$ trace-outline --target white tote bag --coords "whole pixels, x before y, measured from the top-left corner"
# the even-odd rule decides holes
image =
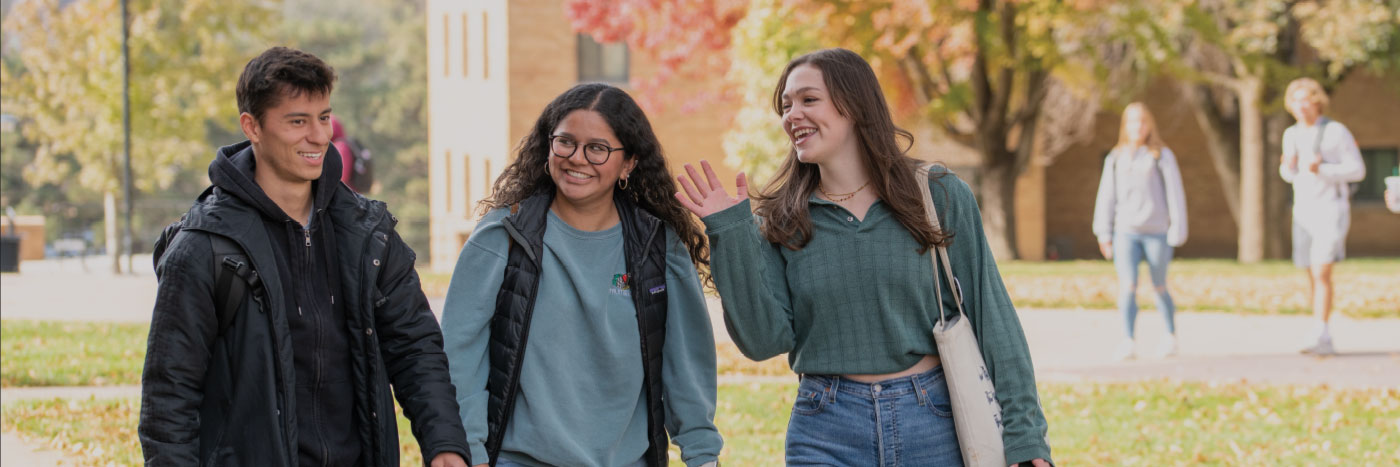
[[[961,287],[952,271],[945,246],[939,246],[932,256],[935,288],[939,306],[939,319],[932,331],[937,347],[950,396],[955,427],[964,463],[969,466],[1006,466],[1002,434],[1001,409],[996,399],[994,386],[988,372],[973,330],[964,313]],[[915,171],[923,197],[926,210],[934,228],[941,228],[928,185],[930,164]],[[944,321],[940,288],[938,284],[941,257],[941,270],[946,274],[958,308],[956,314]]]

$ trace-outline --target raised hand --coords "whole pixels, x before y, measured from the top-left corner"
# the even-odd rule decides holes
[[[729,208],[748,199],[748,188],[745,174],[741,172],[736,176],[736,195],[732,197],[727,192],[707,160],[701,160],[701,166],[706,175],[703,181],[695,168],[690,164],[685,164],[686,175],[676,177],[682,188],[682,192],[677,192],[675,195],[682,205],[701,218]]]

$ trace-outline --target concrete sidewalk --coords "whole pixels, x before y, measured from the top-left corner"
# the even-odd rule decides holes
[[[1117,311],[1070,309],[1022,309],[1018,312],[1040,382],[1173,380],[1400,388],[1400,319],[1357,320],[1338,315],[1331,323],[1339,355],[1324,359],[1297,354],[1303,333],[1313,324],[1310,317],[1179,311],[1176,320],[1181,356],[1167,359],[1144,358],[1125,362],[1112,361],[1110,356],[1122,337],[1122,321]],[[136,257],[137,274],[112,275],[104,257],[89,258],[86,271],[76,260],[24,262],[21,274],[6,274],[0,282],[0,318],[147,323],[150,319],[156,287],[149,256]],[[35,398],[139,397],[139,386],[116,387],[8,388],[0,391],[4,403]],[[57,453],[31,446],[8,432],[3,437],[3,465],[59,466],[63,458]],[[1164,328],[1160,314],[1146,310],[1138,316],[1138,353],[1149,354],[1156,346]],[[724,327],[719,299],[709,300],[709,313],[717,342],[731,341]],[[430,298],[431,307],[440,314],[444,299]],[[726,383],[746,382],[746,378],[724,377]],[[770,380],[788,382],[789,376]]]
[[[102,255],[86,258],[86,271],[76,258],[22,261],[19,274],[5,274],[0,280],[0,313],[6,319],[129,322],[149,322],[155,298],[156,282],[150,255],[138,255],[134,257],[135,274],[114,275],[110,270],[110,259]]]
[[[1313,324],[1313,319],[1301,316],[1271,316],[1202,312],[1177,312],[1176,325],[1180,356],[1164,359],[1145,357],[1117,363],[1111,355],[1123,337],[1122,318],[1118,312],[1099,310],[1023,309],[1018,311],[1039,380],[1061,382],[1094,381],[1133,381],[1165,378],[1186,381],[1285,384],[1324,384],[1336,387],[1400,387],[1400,319],[1378,319],[1356,320],[1336,315],[1331,324],[1338,355],[1326,359],[1299,354],[1303,337]],[[1136,327],[1138,355],[1150,355],[1156,348],[1166,328],[1160,315],[1154,311],[1140,313]],[[729,341],[716,305],[710,308],[718,341]]]
[[[1400,386],[1400,318],[1357,320],[1337,315],[1332,324],[1339,356],[1322,360],[1297,354],[1301,338],[1313,323],[1309,317],[1179,311],[1177,325],[1181,355],[1174,359],[1115,362],[1109,358],[1123,335],[1121,318],[1116,311],[1060,309],[1019,309],[1019,314],[1040,379],[1055,381],[1101,381],[1164,378],[1207,381],[1234,380],[1287,384],[1328,384],[1336,386]],[[6,274],[0,282],[0,316],[6,319],[30,319],[129,322],[149,322],[156,288],[149,255],[135,257],[137,274],[114,275],[108,272],[106,257],[89,258],[86,272],[75,259],[28,261],[21,264],[22,274]],[[1145,310],[1138,318],[1138,353],[1149,354],[1155,349],[1164,327],[1159,313]],[[729,342],[718,298],[710,298],[709,309],[717,342]],[[431,307],[440,314],[443,298],[430,298]]]
[[[73,465],[72,461],[65,462],[63,455],[50,449],[35,447],[32,443],[27,443],[15,435],[3,432],[0,436],[0,464],[6,467],[13,466],[39,467]]]

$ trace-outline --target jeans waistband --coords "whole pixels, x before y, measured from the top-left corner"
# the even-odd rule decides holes
[[[943,370],[940,364],[923,373],[881,381],[874,383],[866,383],[835,375],[801,374],[802,381],[812,381],[826,387],[831,391],[849,394],[873,399],[878,398],[890,398],[913,394],[923,397],[928,387],[935,384],[942,384]]]

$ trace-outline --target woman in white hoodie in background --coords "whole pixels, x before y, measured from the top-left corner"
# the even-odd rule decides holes
[[[1125,321],[1126,337],[1114,354],[1115,359],[1121,360],[1135,357],[1135,322],[1138,309],[1136,298],[1139,264],[1146,259],[1154,290],[1157,309],[1163,313],[1167,332],[1160,343],[1156,355],[1164,357],[1177,354],[1174,317],[1175,306],[1167,288],[1166,275],[1174,250],[1185,242],[1188,233],[1185,197],[1180,172],[1175,156],[1163,143],[1153,117],[1144,104],[1135,101],[1124,109],[1118,143],[1106,158],[1095,207],[1093,229],[1104,257],[1114,261],[1120,285],[1117,303]]]

